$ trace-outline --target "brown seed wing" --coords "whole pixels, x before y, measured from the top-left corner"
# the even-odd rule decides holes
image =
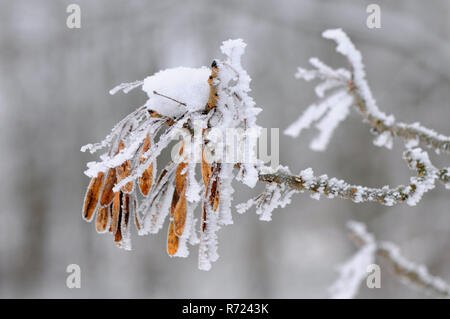
[[[174,221],[173,220],[176,235],[181,236],[184,230],[185,221],[186,215],[186,198],[185,196],[187,184],[186,181],[187,174],[186,169],[188,163],[182,162],[177,167],[175,175],[175,190],[172,199],[171,213],[171,217]],[[179,153],[182,154],[183,150],[183,143]]]
[[[141,192],[144,196],[148,195],[149,192],[151,188],[153,181],[153,164],[149,164],[151,165],[147,168],[139,179],[138,181]]]
[[[119,223],[116,231],[114,235],[114,240],[116,243],[120,243],[120,241],[121,241],[123,237],[122,236],[122,232],[121,225],[122,219],[120,215],[119,219]]]
[[[114,242],[119,243],[122,239],[122,235],[120,227],[119,227],[116,232],[114,236]]]
[[[135,226],[136,224],[136,228],[139,232],[141,229],[141,225],[139,219],[139,218],[136,212],[135,212],[134,216]]]
[[[109,224],[108,232],[112,233],[112,224],[113,214],[113,210],[114,200],[109,206],[109,218],[111,221]]]
[[[168,233],[167,250],[169,255],[172,256],[177,252],[179,243],[179,238],[176,236],[174,228],[174,224],[171,220],[169,227]]]
[[[111,231],[115,235],[118,229],[119,229],[119,225],[120,221],[119,221],[121,213],[121,196],[120,192],[116,192],[114,196],[114,199],[112,209]]]
[[[151,188],[153,181],[153,164],[150,164],[150,165],[144,172],[138,181],[141,192],[144,196],[148,195],[149,191]],[[142,156],[150,149],[151,143],[150,136],[148,133],[144,141],[142,150],[141,154],[140,163],[144,163],[146,159]]]
[[[132,202],[133,208],[132,207],[131,212],[134,212],[134,220],[136,228],[139,232],[141,229],[141,219],[139,214],[137,210],[137,201],[135,197]]]
[[[127,160],[119,166],[117,168],[117,182],[119,182],[127,177],[131,174],[131,164],[130,160]],[[133,188],[133,181],[129,181],[131,182],[126,183],[121,189],[123,192],[128,193],[132,192]]]
[[[215,197],[214,200],[214,211],[216,211],[218,207],[220,198],[219,197],[219,193],[217,192]]]
[[[124,192],[122,199],[122,215],[121,222],[122,230],[124,231],[127,229],[129,221],[130,209],[130,195],[125,193]]]
[[[117,182],[119,182],[127,177],[131,174],[131,164],[130,160],[127,160],[117,167]],[[121,188],[122,191],[128,193],[132,192],[133,188],[133,181],[130,181]],[[119,149],[117,150],[121,151],[124,147],[124,144],[122,140],[119,143]]]
[[[204,181],[205,189],[207,189],[212,172],[211,166],[209,164],[206,160],[205,152],[203,148],[202,151],[202,162],[201,169],[203,180]]]
[[[185,186],[187,174],[187,172],[182,173],[185,169],[187,165],[187,163],[183,163],[185,162],[179,164],[176,170],[175,181],[175,188],[178,193],[181,194],[182,191]]]
[[[203,204],[203,207],[202,220],[201,219],[202,223],[201,226],[202,232],[204,232],[206,228],[206,207],[207,203],[206,200]]]
[[[114,197],[113,187],[115,186],[117,178],[116,177],[116,169],[111,167],[108,171],[105,182],[105,184],[100,201],[100,205],[103,206],[107,205],[112,202],[112,201]]]
[[[206,160],[205,151],[203,147],[202,152],[202,159],[201,172],[205,187],[205,198],[207,198],[210,179],[212,174],[212,169],[210,165]],[[206,227],[206,209],[207,201],[204,201],[203,204],[202,225],[201,227],[203,232],[205,231]]]
[[[175,208],[174,211],[174,222],[173,220],[176,235],[181,236],[183,233],[185,225],[186,217],[186,198],[185,194],[186,190],[186,185],[185,185],[181,193]]]
[[[210,199],[211,205],[215,211],[217,210],[219,202],[219,191],[217,185],[218,187],[218,176],[216,180],[215,179],[212,185]]]
[[[98,210],[96,222],[96,229],[98,233],[104,233],[106,230],[108,223],[109,217],[110,211],[109,213],[110,207],[110,205],[109,205],[101,207],[99,210]]]
[[[146,160],[142,156],[143,154],[147,152],[150,148],[151,144],[150,136],[151,135],[147,134],[145,140],[144,138],[143,146],[141,154],[141,160],[140,158],[141,163]]]
[[[179,195],[182,191],[184,187],[187,175],[187,173],[185,170],[188,164],[185,162],[186,158],[186,157],[181,160],[183,160],[177,167],[175,177],[175,190]],[[183,155],[184,149],[184,141],[182,141],[179,153],[180,156]]]
[[[99,199],[100,193],[103,184],[104,174],[105,173],[99,172],[97,177],[91,179],[87,192],[85,196],[83,210],[83,216],[87,221],[91,221],[95,212],[96,207]]]
[[[179,199],[179,195],[177,191],[175,189],[172,196],[171,209],[170,217],[173,219],[174,218],[175,210],[177,204]]]

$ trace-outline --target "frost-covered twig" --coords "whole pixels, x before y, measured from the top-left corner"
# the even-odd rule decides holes
[[[384,205],[390,206],[404,202],[412,206],[418,204],[424,193],[434,188],[435,181],[439,180],[448,187],[448,169],[439,170],[434,167],[429,160],[428,154],[419,148],[409,149],[404,152],[404,157],[411,169],[416,170],[417,176],[411,177],[410,184],[405,186],[401,185],[394,188],[387,186],[380,188],[373,188],[349,184],[345,181],[334,178],[330,178],[326,175],[314,176],[312,168],[305,169],[298,175],[292,175],[285,169],[272,172],[266,172],[262,171],[259,176],[260,181],[268,183],[275,183],[289,189],[301,192],[306,191],[310,191],[313,198],[318,199],[322,195],[328,198],[333,198],[337,197],[345,199],[349,199],[355,202],[378,202]]]
[[[322,132],[321,138],[312,142],[311,148],[315,150],[324,150],[333,131],[337,124],[347,116],[349,104],[354,104],[377,136],[374,142],[377,146],[392,147],[392,137],[397,136],[402,138],[406,141],[411,140],[416,140],[425,146],[433,149],[437,152],[445,152],[450,153],[450,138],[423,126],[418,123],[408,124],[396,121],[394,115],[387,115],[378,108],[367,81],[361,54],[348,37],[341,29],[323,31],[323,37],[334,40],[337,44],[336,50],[348,59],[350,66],[350,71],[342,69],[334,70],[316,58],[310,59],[310,63],[317,69],[308,71],[299,67],[296,77],[307,81],[318,79],[323,81],[316,88],[316,92],[319,98],[324,98],[325,93],[329,90],[336,89],[338,93],[325,98],[321,104],[310,106],[297,121],[285,130],[285,134],[295,137],[305,128],[309,127],[311,123],[318,120],[328,111],[324,118],[316,127]]]
[[[360,249],[349,261],[340,267],[340,276],[330,289],[332,298],[351,298],[355,296],[362,281],[366,278],[367,272],[367,267],[374,262],[376,254],[389,262],[393,270],[402,280],[402,281],[415,287],[422,288],[425,292],[434,294],[442,297],[446,297],[450,296],[450,286],[441,278],[431,275],[425,266],[410,261],[400,254],[399,248],[391,242],[380,242],[376,241],[373,235],[367,232],[366,227],[363,223],[353,221],[349,221],[347,226],[351,232],[351,237]]]
[[[368,233],[364,224],[353,221],[349,221],[347,225],[358,239],[358,246],[360,246],[359,250],[346,262],[338,267],[339,277],[329,289],[330,298],[337,299],[345,299],[354,298],[357,294],[361,284],[367,276],[367,270],[368,266],[374,263],[377,247],[374,236]]]

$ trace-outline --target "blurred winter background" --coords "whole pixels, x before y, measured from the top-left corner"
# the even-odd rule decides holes
[[[375,204],[356,204],[342,200],[313,200],[306,194],[294,196],[292,204],[276,211],[270,223],[259,221],[253,211],[233,217],[235,224],[219,231],[219,260],[208,273],[197,269],[197,248],[192,248],[189,259],[169,258],[165,250],[165,228],[160,234],[134,238],[134,251],[126,252],[115,247],[110,236],[96,234],[94,226],[81,220],[81,204],[89,180],[83,173],[86,163],[97,158],[80,152],[80,145],[101,140],[119,120],[147,100],[142,90],[110,96],[107,91],[119,83],[143,78],[161,69],[182,65],[196,67],[209,64],[214,57],[220,57],[219,47],[222,40],[241,37],[249,44],[243,62],[252,78],[253,98],[264,109],[258,120],[261,126],[285,128],[315,99],[312,84],[293,79],[297,66],[306,66],[309,56],[316,56],[336,67],[346,66],[345,60],[334,51],[334,44],[319,37],[323,29],[342,27],[362,51],[372,89],[382,109],[407,122],[419,121],[450,136],[450,2],[445,0],[429,2],[417,0],[399,1],[260,1],[125,1],[113,0],[77,1],[82,11],[82,29],[68,29],[66,8],[72,1],[21,1],[0,0],[0,125],[2,181],[0,188],[0,297],[39,297],[238,298],[294,298],[327,297],[327,289],[337,277],[336,266],[348,259],[357,250],[348,239],[345,224],[349,218],[365,222],[379,240],[389,240],[399,245],[406,257],[427,265],[432,273],[450,281],[450,195],[440,185],[413,208],[402,204],[391,208]],[[401,144],[391,151],[374,147],[368,128],[354,111],[337,131],[328,150],[322,153],[311,152],[307,146],[315,132],[311,129],[297,139],[280,135],[280,160],[294,172],[311,166],[315,171],[369,186],[394,185],[407,182],[410,173],[401,159]],[[379,261],[382,268],[381,289],[362,288],[358,298],[420,298],[427,296],[400,283],[386,263]],[[374,2],[382,7],[382,29],[366,28],[366,6]],[[66,265],[78,263],[82,270],[82,289],[66,288]],[[240,203],[258,192],[238,185],[234,203]],[[435,158],[437,165],[446,163]]]

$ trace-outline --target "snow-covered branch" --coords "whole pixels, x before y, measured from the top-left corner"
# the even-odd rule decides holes
[[[309,81],[315,79],[322,80],[316,87],[316,95],[323,100],[321,103],[312,105],[301,115],[299,119],[285,130],[285,134],[295,137],[299,135],[302,130],[309,127],[312,123],[324,117],[316,126],[322,134],[310,144],[313,150],[324,150],[334,130],[341,121],[345,119],[349,111],[349,106],[354,105],[363,117],[370,125],[377,137],[374,141],[375,145],[392,148],[392,138],[397,136],[407,141],[414,140],[427,147],[434,149],[437,153],[442,152],[450,153],[450,138],[423,126],[419,123],[408,124],[396,121],[394,115],[388,115],[379,109],[373,96],[367,81],[361,54],[355,47],[347,35],[340,28],[323,32],[323,38],[334,40],[337,44],[336,50],[348,59],[350,66],[350,70],[340,69],[335,70],[316,58],[311,58],[310,63],[316,68],[312,71],[299,68],[296,77]],[[324,98],[325,94],[331,90],[336,91]]]
[[[384,205],[390,206],[404,202],[411,206],[416,205],[421,199],[423,194],[435,187],[435,181],[439,180],[448,187],[448,169],[438,170],[432,165],[428,157],[428,154],[419,148],[413,148],[404,152],[404,158],[408,163],[410,168],[416,170],[417,176],[411,177],[409,185],[401,185],[393,188],[386,186],[379,188],[374,188],[350,184],[347,182],[334,178],[329,178],[327,175],[315,176],[311,168],[304,170],[298,175],[292,175],[286,168],[272,172],[262,171],[259,176],[260,181],[272,184],[284,185],[281,187],[300,192],[307,191],[311,193],[311,197],[318,199],[322,196],[332,199],[338,197],[338,198],[349,199],[356,203],[365,202],[378,202]]]
[[[331,298],[351,298],[356,296],[360,285],[368,275],[367,271],[367,267],[375,262],[376,255],[387,261],[391,266],[395,274],[401,278],[404,283],[408,284],[421,289],[425,292],[434,294],[442,297],[446,297],[450,296],[450,285],[440,278],[430,274],[425,266],[410,261],[400,254],[399,248],[394,244],[390,242],[382,242],[376,241],[374,236],[367,232],[366,226],[362,223],[354,221],[349,221],[347,225],[351,233],[351,237],[359,248],[358,252],[347,262],[339,267],[339,279],[330,287]]]
[[[348,261],[338,267],[339,277],[329,289],[330,298],[337,299],[345,299],[354,298],[358,293],[360,285],[368,275],[367,270],[370,265],[374,264],[377,247],[374,236],[366,231],[366,226],[361,223],[353,221],[349,221],[347,225],[358,239],[359,249]]]

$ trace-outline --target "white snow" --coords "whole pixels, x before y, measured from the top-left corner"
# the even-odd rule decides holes
[[[207,81],[211,73],[210,69],[205,67],[197,68],[178,67],[176,68],[166,69],[144,79],[142,88],[147,94],[149,98],[146,104],[148,109],[153,110],[162,115],[173,118],[179,116],[187,111],[192,112],[204,109],[209,97],[209,85]]]
[[[232,182],[234,177],[233,170],[235,164],[223,163],[221,169],[219,177],[220,184],[219,187],[220,191],[219,212],[219,221],[221,225],[226,225],[233,224],[233,221],[231,211],[231,204],[233,197],[234,190],[232,186]]]
[[[201,197],[201,193],[202,189],[195,176],[195,162],[190,161],[187,166],[188,170],[187,183],[188,183],[186,191],[186,198],[189,202],[194,203],[196,203],[200,201]]]

